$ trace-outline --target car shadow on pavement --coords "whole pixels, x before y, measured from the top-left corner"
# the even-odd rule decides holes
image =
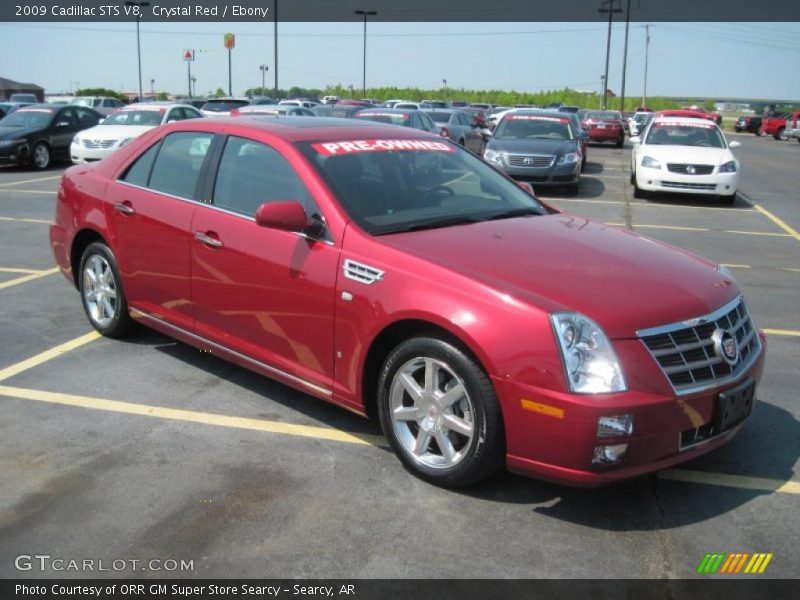
[[[650,192],[645,200],[638,201],[667,206],[671,205],[691,207],[711,207],[724,209],[727,208],[749,208],[750,204],[743,200],[741,196],[737,194],[734,204],[726,204],[721,201],[719,197],[711,195],[691,194],[682,195],[684,194]],[[631,196],[632,194],[632,185],[631,187]]]
[[[239,366],[213,354],[199,351],[194,347],[147,328],[139,327],[134,335],[119,341],[149,347],[172,358],[254,393],[264,398],[264,411],[252,417],[268,420],[281,420],[281,416],[270,411],[269,402],[275,402],[320,422],[320,424],[356,434],[382,435],[379,423],[375,420],[367,420],[340,407],[303,393],[281,383]],[[388,451],[388,442],[384,448]]]
[[[606,185],[599,179],[591,176],[587,176],[584,172],[581,177],[579,190],[577,194],[570,191],[565,187],[550,186],[537,188],[534,183],[535,194],[540,197],[546,202],[548,198],[560,199],[591,198],[596,198],[602,196],[606,189]]]
[[[732,511],[760,496],[775,493],[756,489],[747,489],[663,479],[654,474],[623,482],[595,488],[578,488],[549,483],[501,472],[495,477],[475,487],[461,492],[472,497],[494,502],[531,505],[535,513],[591,528],[610,531],[644,531],[675,528],[705,521]],[[758,403],[750,421],[731,442],[703,457],[676,467],[680,469],[789,481],[794,475],[794,468],[800,454],[800,422],[788,411],[763,401]]]

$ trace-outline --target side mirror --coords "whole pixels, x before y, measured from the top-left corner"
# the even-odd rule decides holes
[[[535,196],[534,188],[533,187],[529,182],[525,181],[516,181],[517,185],[524,191],[530,195]]]
[[[629,141],[634,144],[638,144],[641,143],[641,139],[639,136],[636,136],[629,138]]]
[[[283,230],[293,232],[303,232],[309,228],[309,219],[303,207],[299,202],[292,200],[287,201],[271,202],[261,204],[257,210],[255,217],[256,224],[263,227]]]
[[[729,147],[729,148],[733,149],[737,148],[741,146],[741,142],[737,141],[732,141],[728,143]]]

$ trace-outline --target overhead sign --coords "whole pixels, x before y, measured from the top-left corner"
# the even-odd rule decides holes
[[[195,52],[193,49],[185,49],[183,52],[183,60],[186,61],[193,61],[195,60],[194,56]]]
[[[233,33],[226,33],[224,36],[224,44],[225,48],[230,50],[234,48],[235,46],[235,37]]]

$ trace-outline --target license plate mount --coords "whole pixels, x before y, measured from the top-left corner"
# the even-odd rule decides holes
[[[717,397],[713,422],[715,435],[729,430],[745,420],[752,411],[755,395],[755,380],[749,379],[738,386],[720,393]]]

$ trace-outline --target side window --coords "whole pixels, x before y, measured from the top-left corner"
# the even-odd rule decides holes
[[[97,124],[98,120],[95,115],[91,112],[85,109],[81,108],[76,108],[72,109],[78,114],[78,120],[81,127],[88,127],[93,126]]]
[[[121,179],[126,182],[135,185],[145,187],[147,186],[148,180],[153,163],[160,145],[156,143],[137,159]]]
[[[306,188],[291,166],[281,154],[272,148],[261,143],[233,136],[228,139],[221,157],[215,183],[213,199],[214,206],[252,217],[262,203],[275,201],[296,200],[302,204],[310,216],[320,212]]]
[[[188,119],[201,118],[202,114],[195,110],[185,107],[180,109],[184,119]]]
[[[203,162],[214,134],[197,132],[179,132],[165,136],[152,169],[149,185],[151,189],[190,199],[194,197],[195,189]]]
[[[166,122],[173,121],[177,121],[182,120],[186,117],[184,117],[183,108],[174,108],[169,111]]]
[[[111,99],[104,99],[103,102],[103,106],[106,107],[110,108],[115,106],[114,101]]]
[[[67,123],[67,126],[70,128],[76,127],[78,122],[73,109],[71,108],[67,108],[62,111],[58,117],[57,122],[62,123]]]

